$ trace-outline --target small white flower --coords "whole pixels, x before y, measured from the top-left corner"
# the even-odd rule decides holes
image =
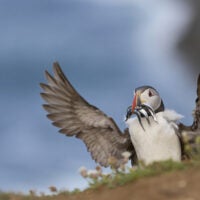
[[[97,170],[88,170],[88,174],[87,172],[88,177],[96,179],[97,177],[98,179],[99,173]]]
[[[78,171],[79,171],[80,174],[82,171],[87,171],[86,167],[82,166],[81,166]]]
[[[83,166],[78,169],[80,170],[78,170],[81,175],[81,176],[86,177],[88,176],[88,173],[86,167]]]
[[[98,173],[99,176],[103,175],[102,174],[102,168],[100,166],[96,166],[96,168],[95,168]]]
[[[131,153],[127,151],[126,151],[122,153],[122,155],[125,159],[129,159],[129,158],[131,155]]]

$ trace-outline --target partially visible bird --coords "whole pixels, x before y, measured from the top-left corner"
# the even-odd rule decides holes
[[[188,134],[188,130],[190,130],[190,135],[195,132],[194,137],[199,134],[200,124],[199,126],[200,113],[199,99],[200,93],[200,77],[198,80],[198,92],[197,107],[195,113],[195,122],[190,128],[178,123],[182,116],[171,110],[165,110],[163,102],[158,92],[152,86],[143,86],[135,89],[133,104],[127,108],[126,122],[129,127],[122,133],[113,119],[94,106],[88,103],[73,87],[62,71],[58,63],[57,62],[53,64],[54,78],[46,71],[47,84],[41,83],[41,87],[45,91],[41,94],[42,98],[48,103],[43,105],[44,109],[49,113],[47,117],[52,120],[54,125],[61,129],[58,131],[69,136],[74,136],[82,140],[85,144],[92,157],[96,162],[105,167],[109,166],[109,158],[113,157],[117,160],[116,165],[119,166],[123,161],[123,152],[128,151],[131,153],[130,159],[134,165],[138,160],[144,162],[145,164],[149,164],[155,161],[166,160],[171,159],[175,161],[180,161],[184,153],[183,149],[182,131]],[[130,118],[132,114],[136,114],[138,118]]]

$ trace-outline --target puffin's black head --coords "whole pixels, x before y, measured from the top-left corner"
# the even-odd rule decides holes
[[[136,107],[140,107],[142,105],[147,105],[151,107],[155,113],[159,112],[164,111],[164,105],[162,100],[159,94],[156,89],[150,86],[143,86],[136,88],[134,93],[134,97],[132,105],[132,111],[133,113]]]
[[[134,93],[134,97],[132,105],[128,107],[126,116],[126,120],[131,117],[132,114],[136,114],[140,123],[141,123],[141,117],[145,117],[149,124],[149,116],[152,116],[154,119],[154,121],[158,121],[156,119],[155,113],[157,113],[163,111],[164,111],[164,105],[162,100],[157,90],[150,86],[143,86],[136,88]]]

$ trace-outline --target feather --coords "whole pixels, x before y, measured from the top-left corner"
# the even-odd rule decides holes
[[[49,72],[45,71],[46,78],[47,80],[47,84],[41,83],[40,85],[43,90],[41,97],[47,102],[43,106],[46,111],[48,112],[47,117],[51,120],[53,125],[60,128],[59,132],[64,134],[68,136],[74,136],[82,140],[85,144],[92,157],[95,161],[103,166],[107,167],[110,163],[108,161],[110,157],[115,157],[117,161],[117,165],[119,166],[123,160],[122,153],[128,150],[134,153],[134,148],[132,145],[128,131],[122,133],[112,118],[109,117],[104,113],[100,110],[94,106],[89,104],[75,89],[64,74],[58,63],[57,62],[53,64],[54,77],[50,75]],[[132,158],[132,162],[136,162],[136,154],[133,154]]]

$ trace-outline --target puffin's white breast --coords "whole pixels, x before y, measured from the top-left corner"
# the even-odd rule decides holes
[[[142,123],[144,127],[145,131],[142,128],[139,123],[137,118],[132,118],[127,121],[132,142],[135,148],[138,160],[144,162],[144,164],[149,164],[156,161],[161,161],[171,159],[175,161],[181,161],[181,151],[180,142],[178,137],[176,133],[177,129],[177,124],[175,123],[183,117],[172,110],[165,110],[164,112],[160,112],[156,114],[157,119],[158,123],[154,121],[152,117],[150,117],[150,126],[147,122],[145,118],[142,118]]]

